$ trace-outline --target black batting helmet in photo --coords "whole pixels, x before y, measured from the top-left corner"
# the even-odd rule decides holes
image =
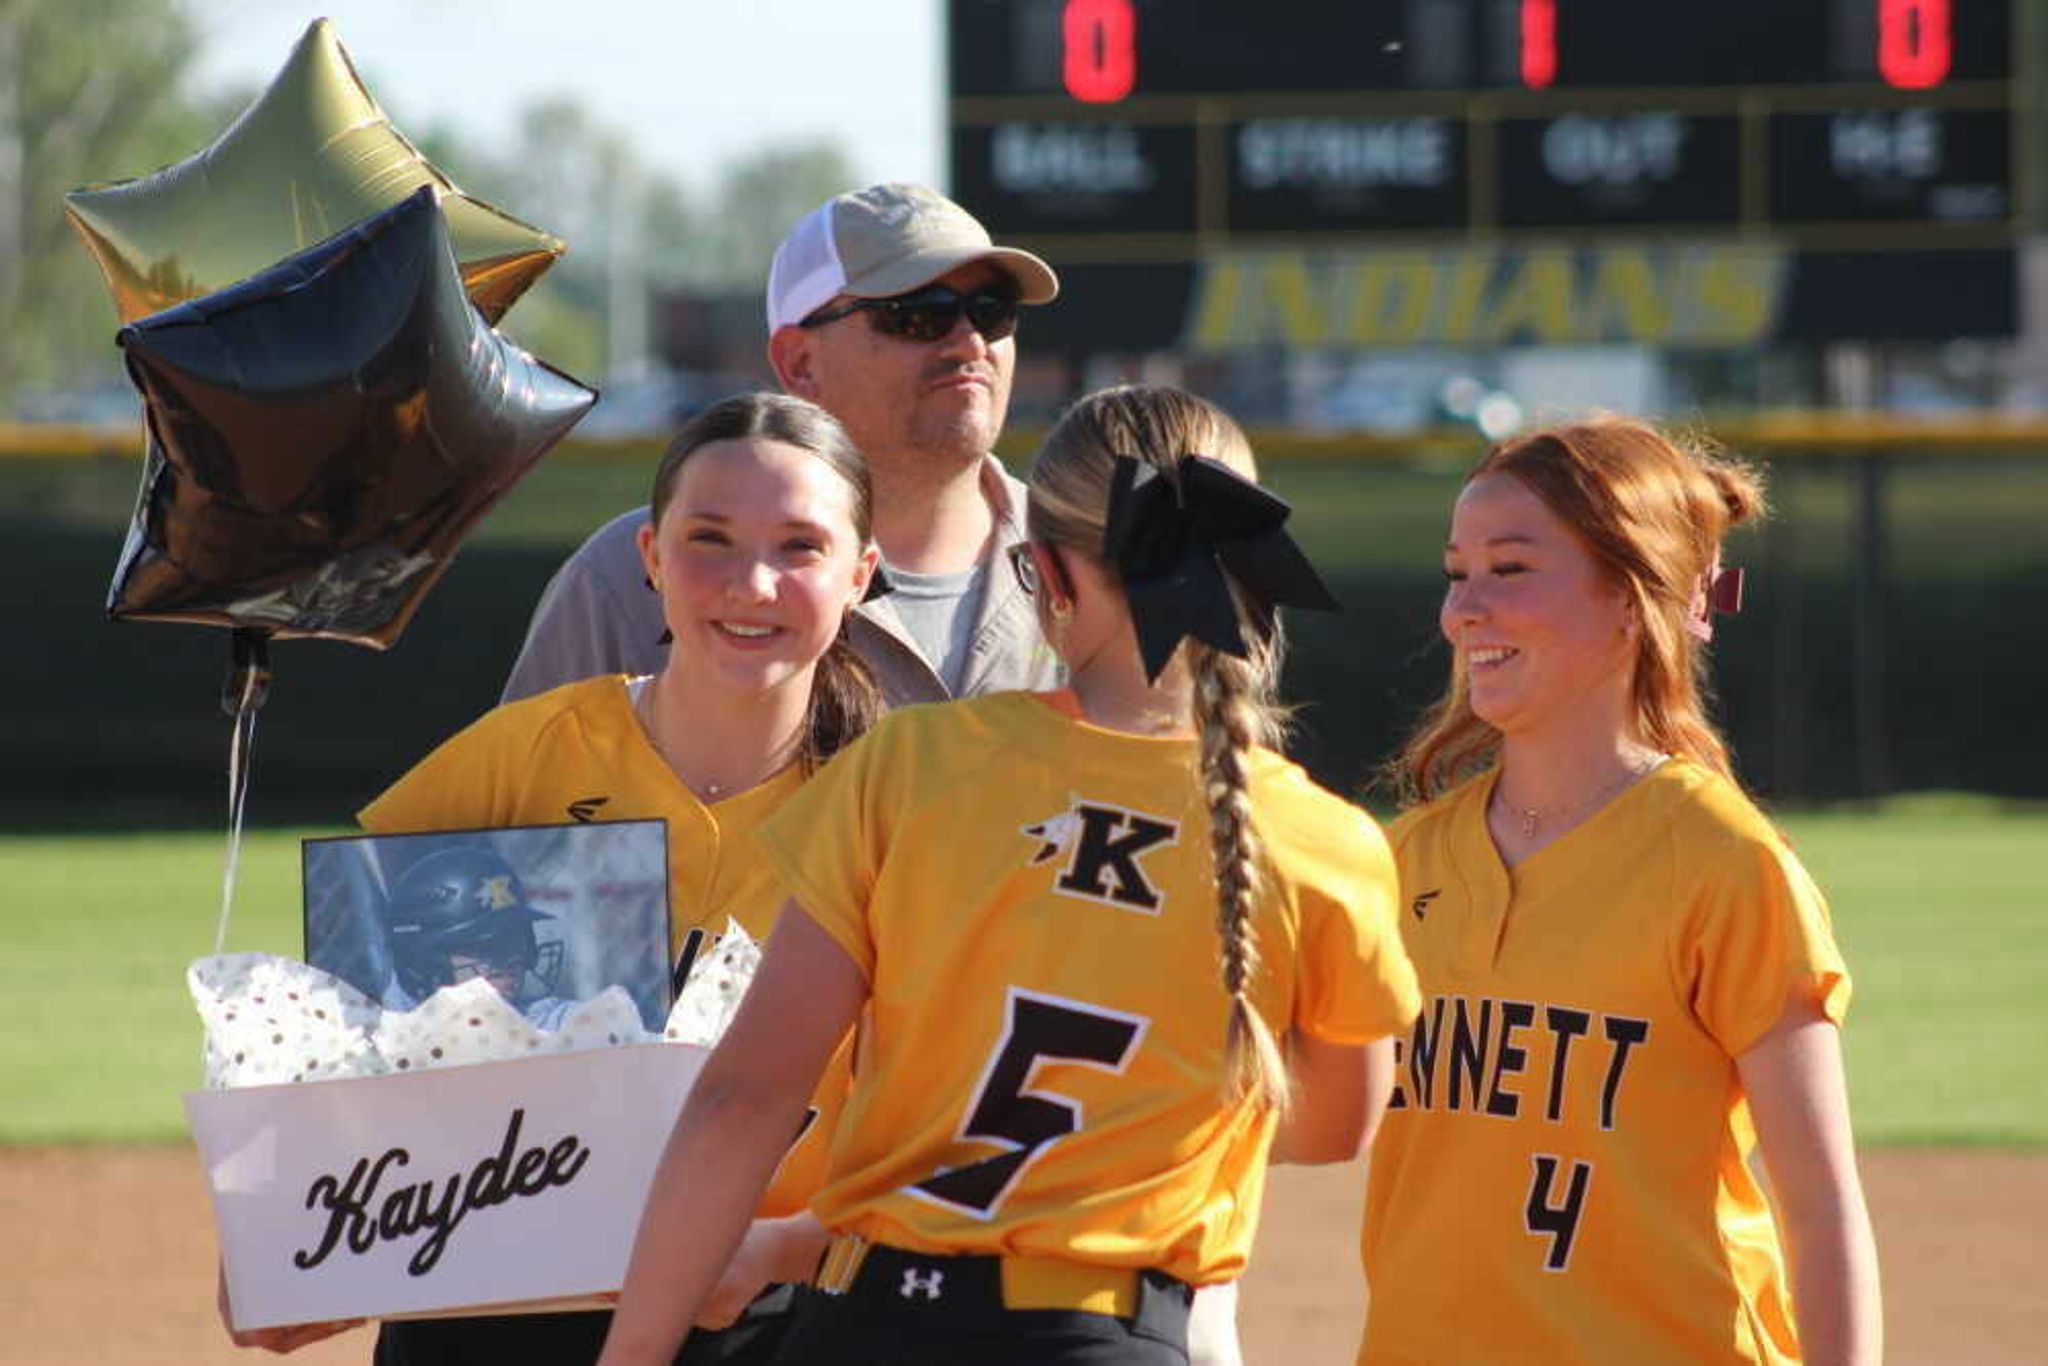
[[[529,907],[519,876],[502,857],[480,844],[447,848],[425,856],[408,868],[392,889],[387,905],[386,926],[399,985],[417,1001],[456,981],[454,959],[457,955],[540,978],[543,991],[551,993],[560,965],[560,943],[539,944],[533,925],[555,917]]]

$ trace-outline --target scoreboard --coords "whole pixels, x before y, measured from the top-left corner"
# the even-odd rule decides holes
[[[1361,270],[1424,254],[1442,286],[1476,260],[1501,279],[1560,246],[1576,254],[1572,290],[1626,258],[1674,278],[1687,251],[1698,269],[1741,275],[1773,296],[1760,327],[1722,329],[1725,341],[2008,334],[2013,331],[2023,158],[2016,0],[949,0],[952,193],[997,231],[1116,291],[1112,266],[1141,267],[1155,303],[1168,275],[1186,276],[1187,307],[1202,309],[1207,275],[1294,258],[1318,291],[1356,287]]]
[[[1229,91],[1640,88],[1884,83],[1900,89],[1926,89],[1954,80],[2006,79],[2013,24],[2006,6],[1966,0],[1335,0],[954,0],[952,37],[956,93],[970,96],[1062,92],[1084,102],[1113,103],[1134,94],[1215,94]]]

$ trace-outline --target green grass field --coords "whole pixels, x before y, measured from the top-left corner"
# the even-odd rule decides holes
[[[2048,841],[2048,814],[1960,799],[1895,801],[1883,813],[1825,812],[1794,815],[1785,823],[1834,905],[1837,929],[1857,981],[1848,1042],[1858,1130],[1864,1141],[2048,1148],[2048,1089],[2039,1085],[2039,1061],[2048,1047],[2048,939],[2039,932],[2042,902],[2034,868]],[[179,1094],[196,1083],[199,1028],[182,981],[186,963],[210,950],[218,908],[222,837],[196,835],[0,837],[0,883],[10,890],[12,942],[0,965],[0,990],[15,1023],[0,1039],[0,1143],[162,1141],[185,1132]],[[228,948],[298,952],[298,839],[310,831],[264,831],[249,837]]]

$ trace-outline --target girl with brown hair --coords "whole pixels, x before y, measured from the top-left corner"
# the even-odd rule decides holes
[[[854,1086],[814,1211],[833,1238],[780,1361],[852,1363],[1183,1363],[1192,1288],[1237,1277],[1249,1251],[1268,1152],[1327,1162],[1355,1154],[1386,1095],[1392,1034],[1413,1016],[1413,978],[1398,946],[1391,865],[1377,827],[1271,750],[1278,605],[1329,606],[1323,586],[1283,530],[1287,506],[1254,484],[1243,434],[1216,408],[1174,389],[1115,389],[1081,399],[1050,434],[1030,477],[1029,541],[1014,563],[1072,680],[1058,693],[1011,693],[895,712],[823,771],[759,839],[793,892],[758,978],[685,1107],[652,1190],[605,1362],[666,1362],[739,1233],[770,1168],[758,1144],[792,1125],[835,1039],[859,1019]]]
[[[389,833],[659,817],[667,822],[671,927],[678,972],[735,920],[756,938],[768,937],[781,900],[773,869],[748,846],[749,834],[800,789],[813,770],[865,730],[882,711],[881,693],[844,638],[845,619],[869,588],[879,559],[871,537],[872,497],[865,460],[834,418],[808,401],[775,394],[747,394],[718,403],[689,420],[672,440],[652,482],[651,519],[640,538],[643,563],[673,640],[661,671],[650,676],[598,676],[498,707],[446,741],[358,814],[366,830]],[[755,1298],[766,1282],[802,1274],[783,1270],[782,1253],[811,1239],[805,1208],[823,1169],[825,1142],[846,1085],[843,1050],[817,1093],[818,1118],[792,1145],[795,1124],[770,1144],[782,1170],[755,1210],[762,1218],[705,1315],[707,1323],[737,1323],[724,1333],[700,1333],[682,1361],[694,1366],[769,1359],[795,1294],[786,1286]],[[376,1366],[441,1366],[472,1361],[588,1362],[597,1356],[609,1316],[601,1311],[388,1321],[376,1346]],[[289,1350],[347,1325],[314,1325],[238,1336],[239,1344]]]
[[[1713,615],[1739,605],[1739,573],[1720,564],[1725,534],[1764,511],[1760,480],[1740,462],[1685,448],[1641,421],[1608,418],[1549,428],[1497,446],[1467,478],[1451,516],[1440,624],[1454,656],[1449,687],[1390,768],[1410,808],[1390,830],[1408,904],[1402,929],[1425,991],[1370,1176],[1363,1249],[1372,1293],[1360,1362],[1877,1362],[1881,1335],[1875,1254],[1851,1142],[1838,1030],[1850,989],[1822,899],[1785,841],[1742,792],[1700,696]],[[1771,1201],[1750,1171],[1752,1150],[1769,1170]]]

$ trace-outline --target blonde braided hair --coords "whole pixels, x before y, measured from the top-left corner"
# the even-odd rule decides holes
[[[1264,888],[1265,864],[1249,798],[1249,758],[1254,745],[1278,742],[1279,713],[1270,700],[1270,658],[1257,664],[1196,644],[1191,649],[1204,796],[1209,809],[1218,899],[1217,929],[1220,940],[1223,984],[1232,1002],[1226,1045],[1226,1091],[1234,1097],[1250,1096],[1262,1104],[1285,1111],[1289,1097],[1284,1058],[1270,1028],[1250,1003],[1249,988],[1261,965],[1252,912]]]
[[[1251,651],[1245,660],[1188,640],[1172,668],[1186,668],[1191,675],[1199,746],[1198,780],[1209,815],[1218,902],[1216,922],[1222,983],[1230,1001],[1223,1082],[1224,1095],[1284,1112],[1290,1098],[1284,1058],[1272,1029],[1252,1004],[1251,990],[1261,967],[1254,915],[1267,886],[1264,854],[1249,796],[1249,765],[1254,746],[1279,744],[1285,732],[1284,713],[1272,700],[1282,643],[1276,620],[1250,603],[1232,586],[1240,629]],[[1192,394],[1166,387],[1124,386],[1087,395],[1062,415],[1038,453],[1031,474],[1028,525],[1032,539],[1100,560],[1114,460],[1120,455],[1144,461],[1175,478],[1181,456],[1201,453],[1249,475],[1255,474],[1249,443],[1229,415]]]

